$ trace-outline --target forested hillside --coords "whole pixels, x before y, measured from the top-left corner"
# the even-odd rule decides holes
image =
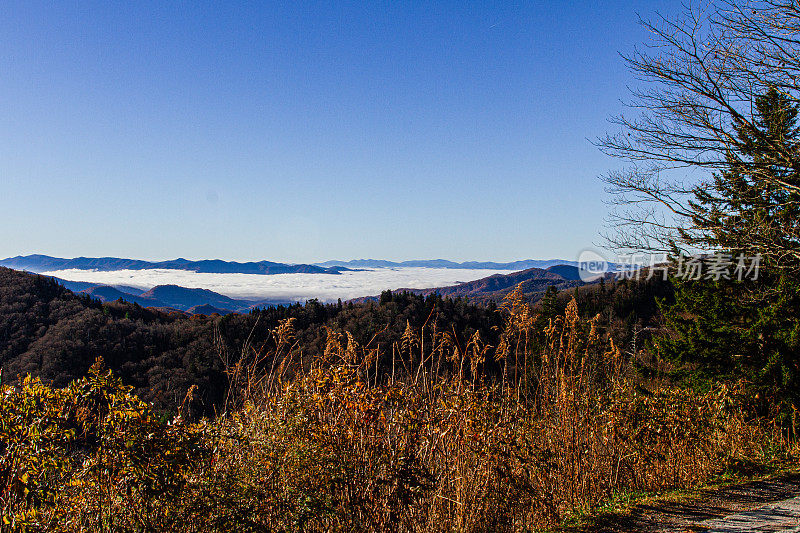
[[[168,409],[177,405],[191,385],[198,385],[198,404],[206,413],[219,403],[227,388],[222,355],[234,358],[240,354],[248,337],[252,346],[261,347],[281,319],[294,318],[298,346],[308,358],[325,350],[326,327],[352,331],[360,343],[376,342],[388,345],[399,340],[408,322],[416,326],[422,325],[436,308],[435,318],[466,337],[478,330],[489,339],[499,319],[493,309],[471,306],[462,301],[406,296],[398,296],[386,305],[321,304],[313,300],[304,305],[283,306],[223,317],[198,315],[189,317],[182,313],[170,313],[122,302],[102,303],[85,295],[76,295],[46,277],[0,268],[0,361],[6,382],[20,374],[31,373],[58,387],[85,373],[98,355],[144,398]]]
[[[18,374],[32,373],[57,386],[62,386],[88,370],[95,358],[102,355],[115,370],[144,397],[163,406],[174,405],[191,384],[197,384],[201,392],[200,401],[209,406],[219,399],[224,383],[221,362],[214,355],[213,320],[191,320],[180,314],[168,314],[127,303],[101,303],[86,295],[78,296],[46,277],[0,268],[0,362],[6,382],[13,381]],[[228,334],[233,343],[239,335],[233,323]]]
[[[417,330],[424,325],[455,333],[456,341],[465,345],[477,330],[486,342],[496,346],[501,318],[493,301],[484,306],[471,304],[460,298],[385,292],[379,302],[323,304],[313,300],[303,305],[282,306],[227,316],[188,315],[146,308],[126,302],[102,302],[65,289],[49,278],[0,267],[0,359],[6,383],[20,374],[31,373],[59,387],[84,374],[98,355],[128,384],[134,386],[137,393],[165,409],[174,409],[191,385],[198,385],[194,407],[201,412],[211,412],[222,400],[228,386],[223,359],[235,362],[249,338],[251,347],[261,349],[281,320],[292,318],[298,352],[308,361],[325,351],[328,329],[351,333],[358,344],[379,347],[385,352],[400,344],[407,327]],[[544,306],[542,320],[561,312],[574,294],[587,317],[602,312],[609,324],[616,324],[620,342],[627,341],[626,324],[649,318],[655,305],[653,295],[665,292],[661,286],[630,281],[583,287],[558,294],[553,290],[537,305]],[[378,372],[391,372],[391,359],[385,355],[378,363]]]

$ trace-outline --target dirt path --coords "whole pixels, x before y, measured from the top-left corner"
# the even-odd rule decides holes
[[[800,531],[800,497],[790,499],[764,506],[755,510],[743,512],[718,519],[711,520],[706,523],[709,533],[779,532]]]
[[[636,506],[628,516],[613,516],[602,518],[593,526],[583,531],[594,533],[616,533],[621,532],[668,533],[703,532],[711,533],[778,532],[800,532],[800,473],[766,481],[757,481],[715,490],[703,490],[684,502],[653,502]]]

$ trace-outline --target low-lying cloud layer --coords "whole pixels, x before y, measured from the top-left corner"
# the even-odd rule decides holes
[[[345,272],[340,275],[318,274],[279,274],[275,275],[198,273],[179,270],[159,269],[147,270],[91,271],[74,269],[45,272],[44,274],[72,281],[83,281],[101,284],[133,286],[145,290],[157,285],[172,284],[190,288],[205,288],[235,298],[259,300],[290,300],[304,301],[315,297],[323,301],[334,301],[338,298],[345,300],[358,297],[379,294],[382,290],[402,288],[428,288],[445,286],[480,279],[496,273],[507,274],[512,271],[505,270],[463,269],[444,269],[412,267],[367,269],[361,271]]]

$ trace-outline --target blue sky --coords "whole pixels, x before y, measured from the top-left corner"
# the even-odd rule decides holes
[[[403,2],[291,3],[64,2],[53,4],[26,1],[2,3],[0,18],[0,256],[35,253],[63,256],[119,256],[153,259],[181,257],[303,262],[350,258],[492,260],[559,257],[573,260],[582,248],[597,243],[607,209],[598,175],[620,164],[600,154],[589,141],[608,130],[607,117],[620,111],[632,78],[618,54],[646,42],[649,35],[637,24],[637,15],[672,14],[680,7],[674,2],[407,3]]]

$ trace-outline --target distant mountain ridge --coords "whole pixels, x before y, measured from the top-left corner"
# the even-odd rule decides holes
[[[97,258],[80,257],[69,259],[36,254],[34,255],[12,257],[0,260],[0,266],[37,273],[71,269],[105,271],[128,270],[166,269],[192,271],[199,273],[233,273],[269,275],[290,273],[337,274],[351,269],[340,266],[324,266],[305,264],[291,264],[266,261],[252,262],[234,262],[219,260],[207,260],[193,261],[181,258],[165,261],[155,262],[124,258],[107,257]]]
[[[412,260],[398,262],[378,259],[334,260],[310,264],[293,264],[268,261],[246,262],[225,261],[217,259],[192,261],[182,258],[157,262],[125,258],[109,257],[80,257],[69,259],[37,254],[0,259],[0,266],[37,273],[70,269],[104,271],[162,269],[182,270],[200,273],[232,273],[268,275],[290,273],[335,274],[360,268],[388,268],[411,267],[454,269],[476,269],[521,271],[532,268],[547,268],[557,265],[569,265],[576,266],[577,262],[558,259],[535,260],[529,259],[509,262],[475,261],[456,262],[444,259]]]
[[[39,273],[69,269],[111,271],[119,269],[136,270],[166,268],[207,273],[244,273],[271,274],[295,272],[335,274],[360,268],[398,268],[419,267],[445,269],[487,269],[516,271],[507,275],[496,274],[482,279],[445,287],[426,289],[398,289],[419,294],[439,293],[444,296],[463,296],[480,300],[498,300],[519,283],[523,283],[526,292],[541,292],[551,285],[562,288],[580,284],[576,263],[557,260],[523,260],[506,263],[470,261],[459,263],[442,259],[395,262],[391,261],[366,259],[347,261],[334,261],[313,265],[292,265],[266,261],[243,263],[217,260],[190,261],[185,259],[157,262],[110,257],[65,259],[42,255],[27,255],[0,260],[0,266]],[[295,303],[287,300],[236,299],[206,289],[182,287],[177,285],[161,285],[149,288],[140,288],[124,285],[109,285],[96,282],[71,281],[54,278],[63,286],[76,293],[83,293],[105,302],[122,300],[145,307],[177,310],[188,313],[218,312],[222,314],[230,312],[249,312],[252,308]],[[532,264],[549,266],[545,268],[528,266]],[[375,297],[363,297],[356,300],[367,300]]]
[[[372,268],[417,267],[457,269],[518,270],[526,270],[532,268],[538,268],[543,269],[558,265],[564,265],[577,266],[578,262],[559,259],[535,260],[531,259],[508,262],[476,261],[456,262],[443,259],[421,260],[411,260],[398,262],[374,259],[358,259],[345,261],[333,260],[314,264],[325,267]]]

